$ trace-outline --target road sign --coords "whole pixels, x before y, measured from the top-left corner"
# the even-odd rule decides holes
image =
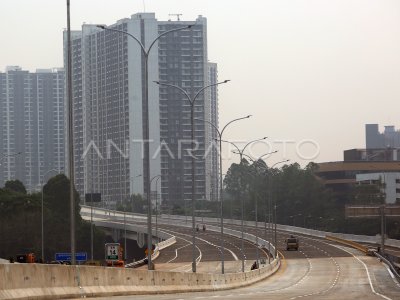
[[[400,206],[392,205],[345,205],[345,216],[348,218],[363,218],[376,217],[380,217],[382,213],[387,217],[400,217]],[[383,207],[383,212],[382,210]]]
[[[58,261],[71,261],[71,253],[56,253],[55,256],[55,260]],[[82,262],[87,261],[87,253],[85,252],[77,252],[79,253],[75,253],[75,260],[78,262]]]
[[[105,259],[111,261],[115,261],[119,260],[120,244],[118,243],[109,243],[105,244],[105,249],[106,255]]]
[[[101,193],[86,193],[85,196],[85,201],[88,202],[101,202]]]

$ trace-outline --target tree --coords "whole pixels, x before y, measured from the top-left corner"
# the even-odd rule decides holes
[[[14,256],[21,253],[34,252],[38,257],[41,252],[41,193],[25,194],[6,188],[0,190],[0,257],[7,257]],[[53,260],[56,252],[70,252],[70,216],[69,193],[70,180],[64,175],[57,175],[49,180],[43,189],[44,207],[44,222],[45,260]],[[80,215],[79,196],[75,190],[76,251],[84,251],[90,253],[90,226],[89,222],[83,220]],[[94,228],[94,257],[102,260],[104,253],[105,234],[101,230]]]
[[[59,218],[65,220],[70,218],[70,182],[68,178],[63,174],[59,174],[51,178],[50,178],[43,188],[44,198],[47,208],[55,215]],[[80,213],[80,205],[79,207],[80,200],[78,192],[74,188],[75,212],[75,216],[76,220],[81,220]]]
[[[20,180],[16,179],[17,180],[10,180],[5,183],[5,189],[9,189],[8,190],[24,194],[27,194],[26,188]]]
[[[277,204],[277,218],[279,223],[288,224],[292,225],[295,217],[296,224],[301,226],[308,225],[308,227],[328,227],[334,230],[344,217],[334,200],[331,192],[314,176],[315,164],[309,164],[306,168],[302,168],[296,163],[288,165],[284,165],[281,169],[273,168],[275,169],[268,168],[264,161],[258,161],[251,164],[232,164],[225,178],[226,190],[229,194],[237,200],[237,207],[241,208],[239,201],[244,198],[245,206],[245,218],[255,220],[255,201],[257,201],[258,211],[258,220],[265,220],[270,212],[268,210]],[[272,207],[268,204],[272,203]]]

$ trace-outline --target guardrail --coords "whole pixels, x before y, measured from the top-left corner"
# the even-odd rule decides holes
[[[277,224],[277,229],[281,231],[287,231],[307,235],[323,238],[327,236],[335,237],[346,240],[350,240],[356,242],[363,243],[380,244],[380,235],[375,236],[357,235],[352,234],[336,233],[316,230],[286,225]],[[164,220],[168,223],[173,223],[177,220],[182,221],[186,221],[186,216],[160,214],[158,221]],[[385,239],[385,245],[392,247],[399,248],[400,250],[400,240],[390,239]],[[146,221],[147,216],[143,214],[127,213],[133,220],[140,221]],[[200,220],[204,220],[204,223],[214,223],[219,222],[220,219],[216,218],[201,217],[197,217],[198,223]],[[108,211],[110,215],[119,216],[123,217],[123,213],[116,211],[109,211],[102,209],[95,208],[97,209],[95,210],[102,211],[104,215]],[[224,219],[224,224],[231,225],[241,225],[241,220]],[[255,221],[244,221],[244,226],[251,226],[255,227]],[[258,222],[259,228],[262,228],[265,224],[262,222]],[[85,209],[90,211],[90,207],[85,206]],[[155,219],[153,216],[153,221]]]
[[[176,243],[176,238],[177,237],[173,236],[172,237],[168,239],[157,244],[152,255],[152,260],[154,260],[159,256],[160,250],[164,249],[170,246],[175,243]],[[127,264],[124,266],[127,268],[136,268],[146,264],[147,257],[146,257],[141,260]]]
[[[375,256],[377,257],[387,265],[390,269],[395,277],[400,281],[400,275],[396,268],[392,263],[392,262],[387,259],[383,256],[377,252],[374,252]]]
[[[369,253],[368,252],[368,248],[365,246],[353,241],[347,240],[333,236],[328,236],[328,234],[325,238],[328,240],[340,243],[354,248],[359,250],[365,254]]]
[[[126,229],[127,231],[142,232],[144,233],[147,232],[147,228],[143,226],[134,224],[129,224],[113,223],[109,221],[99,220],[95,220],[94,223],[99,226],[117,229]],[[168,247],[175,243],[176,243],[176,237],[161,230],[158,232],[158,236],[164,240],[156,245],[152,255],[152,259],[156,259],[159,255],[159,251]],[[141,266],[145,264],[147,259],[146,257],[138,261],[124,265],[128,268],[133,268]],[[113,216],[112,219],[114,221],[121,221],[119,216]],[[94,216],[98,216],[95,213]]]
[[[260,237],[255,237],[257,236],[247,233],[243,233],[243,238],[248,241],[257,245],[257,247],[263,248],[268,251],[270,249],[270,254],[275,260],[275,247],[270,242],[265,240]],[[229,235],[236,237],[240,239],[242,238],[242,234],[241,231],[239,231],[227,228],[224,228],[224,234]],[[208,230],[220,233],[220,227],[210,225],[207,227],[207,231]]]
[[[244,239],[251,242],[255,244],[259,247],[269,251],[271,256],[275,259],[275,248],[273,244],[267,241],[260,237],[256,237],[254,234],[244,233],[243,236]],[[159,255],[158,251],[167,247],[171,245],[177,241],[174,236],[166,233],[159,229],[159,235],[161,238],[160,234],[165,234],[170,235],[168,239],[158,244],[154,251],[155,258]],[[242,238],[242,232],[236,230],[228,228],[224,228],[225,235],[226,234],[234,236],[238,238]],[[109,221],[96,221],[96,223],[103,225],[110,224],[109,228],[110,227],[122,229],[123,224],[113,223],[109,223]],[[110,221],[122,221],[120,213],[110,214],[108,217]],[[145,264],[146,258],[143,258],[142,260],[132,263],[126,265],[126,267],[137,267]],[[217,226],[207,225],[208,230],[220,233],[220,227]],[[135,230],[143,230],[140,232],[146,232],[147,228],[143,226],[136,225]],[[160,224],[169,224],[168,220],[162,218],[158,219]],[[183,222],[178,223],[182,226],[191,228],[192,224],[187,224]],[[93,214],[96,218],[100,212],[94,210]],[[186,219],[179,218],[180,221],[184,221]],[[100,213],[101,217],[102,215],[101,211]],[[125,226],[128,228],[128,225]]]
[[[361,235],[338,233],[336,233],[311,229],[286,225],[277,224],[277,230],[290,232],[323,238],[326,236],[332,236],[361,243],[380,244],[380,235],[373,236]],[[163,214],[162,218],[172,223],[176,220],[184,221],[186,216],[168,215]],[[385,239],[385,245],[396,248],[400,248],[400,240],[392,239]],[[221,219],[215,218],[208,218],[197,217],[198,223],[203,219],[205,223],[217,223]],[[241,220],[224,219],[224,224],[231,225],[241,225]],[[255,227],[255,221],[244,221],[244,225],[247,226]],[[258,222],[258,228],[264,228],[264,222]]]

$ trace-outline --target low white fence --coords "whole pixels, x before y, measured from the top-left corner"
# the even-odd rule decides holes
[[[376,244],[380,243],[380,235],[373,236],[348,234],[340,233],[335,233],[304,228],[286,225],[277,224],[277,228],[278,230],[313,236],[323,238],[327,235],[362,243],[367,243]],[[171,215],[161,214],[158,218],[159,222],[172,224],[176,222],[177,220],[186,223],[186,220],[191,221],[191,216]],[[93,210],[102,213],[106,216],[106,212],[109,216],[119,217],[123,218],[124,214],[123,212],[103,210],[97,208]],[[126,213],[126,216],[129,216],[129,220],[142,221],[142,222],[146,221],[147,216],[143,214]],[[196,219],[198,223],[203,221],[208,224],[213,223],[220,224],[220,218],[215,218],[201,217],[197,216]],[[400,240],[390,239],[385,239],[385,245],[393,247],[400,248]],[[224,219],[224,224],[241,226],[241,220]],[[244,221],[244,225],[255,227],[255,221]],[[90,211],[90,207],[83,205],[82,210],[85,214]],[[264,228],[264,222],[258,222],[258,228]],[[155,216],[152,217],[152,222],[155,222]]]
[[[128,220],[132,220],[145,222],[147,218],[143,215],[117,212],[113,211],[110,212],[103,209],[93,209],[93,216],[97,218],[100,217],[106,217],[109,221],[96,221],[96,224],[102,225],[103,227],[107,224],[111,225],[106,227],[109,227],[123,229],[123,224],[119,223],[111,223],[114,221],[122,222]],[[243,235],[243,239],[255,244],[259,247],[269,251],[271,256],[275,259],[275,248],[273,244],[266,240],[260,237],[256,237],[255,235],[244,232]],[[166,239],[157,245],[153,254],[155,259],[159,255],[158,251],[167,247],[176,242],[175,237],[158,229],[157,233],[159,238]],[[188,227],[192,226],[191,222],[186,222],[186,216],[168,216],[172,218],[165,218],[166,215],[159,215],[158,220],[159,224],[170,224],[172,223],[176,225],[178,220],[180,226]],[[225,234],[234,236],[238,238],[242,238],[242,232],[240,231],[229,228],[224,228],[224,232]],[[134,230],[138,230],[137,232],[147,232],[147,227],[141,225],[137,225],[130,228]],[[215,232],[220,232],[220,227],[216,226],[208,225],[206,229]],[[126,265],[129,267],[135,266],[144,263],[145,257],[143,260]],[[204,223],[212,223],[216,221],[216,219],[210,218],[203,218]],[[232,223],[236,223],[241,221],[233,220],[228,220]],[[87,208],[85,207],[83,214],[87,215]],[[246,222],[246,226],[250,226],[249,222]],[[196,221],[201,221],[198,217]],[[129,225],[126,225],[127,231]],[[154,216],[152,221],[155,221]],[[90,214],[90,207],[89,212]]]

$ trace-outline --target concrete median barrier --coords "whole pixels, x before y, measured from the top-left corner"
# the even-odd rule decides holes
[[[143,294],[156,294],[222,290],[241,287],[255,283],[273,274],[279,268],[280,260],[274,260],[271,264],[257,270],[240,273],[219,274],[152,271],[103,267],[29,264],[8,264],[0,265],[0,299],[54,299],[96,296],[109,296]]]
[[[332,241],[345,245],[349,246],[353,248],[357,249],[365,254],[367,254],[368,250],[368,247],[353,241],[344,239],[338,237],[326,235],[326,239]]]

